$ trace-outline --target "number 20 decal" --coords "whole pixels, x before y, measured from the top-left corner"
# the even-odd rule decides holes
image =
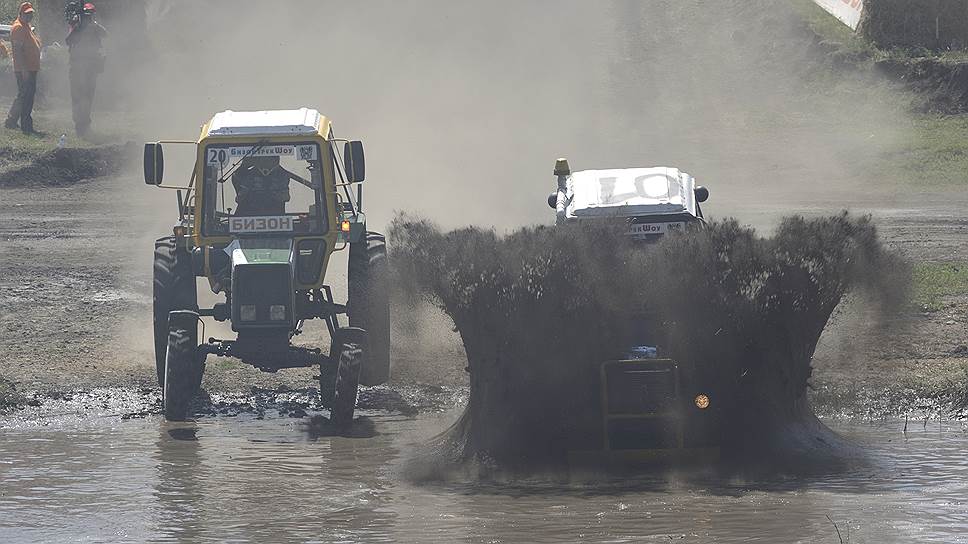
[[[207,163],[210,165],[219,165],[223,164],[227,161],[228,155],[225,149],[207,149],[208,154]]]

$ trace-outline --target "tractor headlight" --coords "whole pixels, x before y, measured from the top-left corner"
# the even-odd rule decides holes
[[[281,321],[286,319],[286,305],[270,305],[269,312],[270,320],[277,321]]]
[[[256,305],[241,305],[240,310],[240,317],[242,321],[256,321]]]

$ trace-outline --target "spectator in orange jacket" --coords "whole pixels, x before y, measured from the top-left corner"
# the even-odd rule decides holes
[[[37,82],[37,75],[40,68],[40,56],[41,42],[30,26],[34,13],[34,8],[30,2],[23,2],[20,6],[18,17],[11,26],[10,37],[12,48],[13,65],[17,81],[18,93],[5,122],[5,128],[16,129],[19,121],[19,128],[26,134],[35,134],[33,124],[32,113]]]

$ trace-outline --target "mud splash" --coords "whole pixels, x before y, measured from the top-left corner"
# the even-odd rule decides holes
[[[11,382],[0,377],[0,415],[23,421],[40,421],[69,414],[79,418],[102,418],[126,420],[154,417],[161,415],[161,391],[155,387],[98,387],[90,389],[65,391],[42,391],[20,390]],[[328,413],[328,408],[320,403],[318,390],[314,388],[292,388],[282,385],[272,389],[252,387],[247,391],[229,392],[203,389],[193,402],[191,413],[193,419],[199,421],[209,418],[232,418],[241,417],[258,419],[271,418],[309,419],[311,425],[323,420],[321,412]],[[406,417],[415,417],[420,414],[443,411],[461,403],[466,394],[463,389],[420,384],[396,384],[362,388],[358,396],[357,409],[362,412],[390,413]]]
[[[467,228],[444,233],[428,222],[399,216],[390,228],[393,260],[402,286],[429,295],[453,320],[466,348],[470,375],[470,399],[461,419],[436,442],[436,459],[458,466],[541,467],[565,462],[567,451],[596,436],[597,400],[590,384],[598,362],[619,355],[622,349],[644,338],[656,340],[698,381],[718,386],[722,425],[716,431],[726,459],[763,461],[781,454],[787,458],[833,458],[847,447],[815,417],[806,396],[813,352],[832,311],[849,291],[878,305],[882,316],[896,311],[907,298],[910,273],[906,264],[882,245],[870,220],[845,214],[812,220],[792,216],[782,221],[774,236],[767,239],[733,221],[716,222],[703,231],[668,237],[656,245],[643,246],[616,234],[617,225],[524,229],[503,238],[488,230]]]

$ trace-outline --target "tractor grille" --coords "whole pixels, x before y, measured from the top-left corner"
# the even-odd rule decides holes
[[[253,327],[288,327],[292,321],[293,299],[292,272],[289,264],[241,264],[234,267],[232,275],[232,317],[233,329]],[[285,306],[285,319],[271,319],[270,309],[274,306]],[[251,320],[251,313],[243,314],[243,306],[255,308],[255,318]]]
[[[644,450],[682,448],[682,422],[679,408],[678,379],[678,368],[672,360],[630,360],[605,362],[602,366],[604,404],[605,448],[613,450]]]

